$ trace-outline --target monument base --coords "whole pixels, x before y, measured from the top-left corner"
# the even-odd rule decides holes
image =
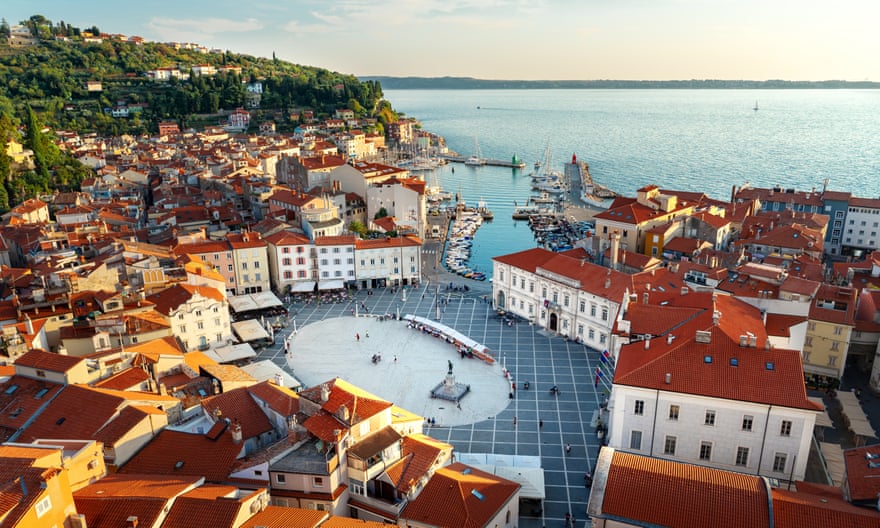
[[[459,383],[449,384],[445,381],[440,383],[430,391],[432,398],[440,399],[457,402],[461,400],[470,390],[470,385]]]

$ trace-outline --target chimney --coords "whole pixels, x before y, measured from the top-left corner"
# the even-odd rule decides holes
[[[649,294],[648,292],[644,292],[643,295],[643,304],[647,305],[649,302]]]
[[[321,387],[321,401],[326,403],[329,399],[330,394],[330,390],[327,384],[323,384]]]
[[[237,419],[232,423],[231,430],[232,438],[234,444],[239,444],[243,441],[242,430],[239,420]]]
[[[139,521],[137,516],[131,515],[133,516],[129,516],[126,520],[126,528],[137,528]]]
[[[667,337],[667,345],[671,345],[674,339],[674,335],[670,334],[668,334]]]
[[[611,283],[611,279],[610,278],[606,278],[605,283],[605,289],[611,288],[610,287]]]
[[[650,347],[650,342],[651,340],[649,336],[648,338],[646,338],[644,342],[645,344],[645,348],[647,351]]]
[[[749,347],[752,348],[756,348],[757,340],[757,339],[756,335],[749,334]]]
[[[274,384],[277,386],[282,387],[283,385],[283,377],[281,373],[276,373],[274,377]]]
[[[620,244],[620,235],[618,231],[615,231],[610,234],[610,240],[611,244],[610,249],[610,255],[611,259],[610,268],[611,269],[617,270],[618,264],[618,255]]]
[[[682,286],[681,291],[681,295],[683,296],[688,294],[689,292],[689,288],[686,286]]]
[[[26,330],[28,335],[33,335],[34,333],[34,329],[33,324],[29,316],[26,313],[25,318]]]
[[[87,528],[86,518],[84,514],[71,514],[68,519],[69,520],[69,524],[71,528]]]
[[[721,311],[715,310],[713,313],[713,326],[717,326],[719,322],[722,315]]]
[[[739,346],[742,347],[746,347],[748,343],[748,336],[746,335],[740,335],[739,338]]]
[[[668,373],[668,371],[665,375],[665,384],[670,384],[671,382],[671,373]]]

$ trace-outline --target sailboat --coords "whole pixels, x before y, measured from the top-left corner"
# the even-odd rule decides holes
[[[481,166],[484,164],[484,160],[482,159],[479,147],[476,136],[475,137],[474,141],[475,145],[474,154],[466,159],[464,162],[465,165],[472,166]]]
[[[754,111],[758,111],[759,109],[758,102],[756,99],[755,105],[753,109]]]

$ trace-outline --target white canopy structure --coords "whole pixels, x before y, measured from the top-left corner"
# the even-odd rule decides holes
[[[258,320],[252,319],[234,322],[231,325],[233,331],[243,343],[247,343],[263,339],[267,340],[271,338],[270,334],[265,330]]]
[[[344,281],[340,279],[341,280],[324,280],[318,282],[318,289],[322,291],[326,290],[343,289],[345,286]]]
[[[284,306],[282,301],[270,291],[263,292],[233,296],[228,297],[229,303],[235,313],[239,314],[245,312]]]
[[[858,445],[864,445],[864,439],[876,437],[876,433],[868,421],[867,417],[864,412],[856,395],[851,392],[845,391],[837,391],[837,397],[842,406],[842,412],[846,418],[846,421],[849,428],[857,437],[857,441]]]
[[[290,287],[290,291],[294,293],[305,293],[314,291],[316,283],[315,281],[302,281],[293,283]]]
[[[473,349],[474,352],[488,354],[489,350],[486,346],[481,344],[453,329],[441,323],[422,317],[407,314],[402,319],[426,326],[436,330],[442,334],[451,338],[465,346]]]
[[[242,366],[241,369],[257,380],[262,381],[270,380],[276,383],[281,382],[280,385],[296,391],[303,389],[302,383],[271,360],[264,360]]]
[[[228,363],[232,363],[249,359],[256,357],[257,355],[253,348],[247,343],[242,343],[238,344],[231,344],[205,351],[205,355],[222,364]]]
[[[540,465],[540,457],[532,456],[508,455],[489,453],[457,453],[456,457],[457,461],[474,467],[481,470],[520,484],[520,498],[541,500],[545,499],[544,473]]]

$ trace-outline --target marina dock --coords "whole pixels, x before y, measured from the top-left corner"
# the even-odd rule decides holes
[[[484,158],[480,158],[480,165],[524,169],[525,167],[525,163],[514,156],[511,160],[503,160]],[[457,155],[443,155],[442,158],[450,162],[461,163],[465,163],[469,158]]]

